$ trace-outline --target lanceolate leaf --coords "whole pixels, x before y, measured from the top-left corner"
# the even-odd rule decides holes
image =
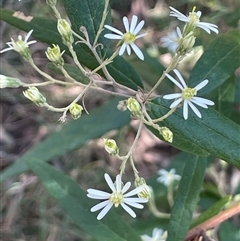
[[[83,115],[80,119],[76,120],[64,125],[62,129],[58,132],[53,133],[50,135],[42,142],[36,146],[24,155],[15,163],[2,172],[0,176],[0,181],[4,181],[11,176],[21,173],[29,169],[26,163],[27,160],[33,160],[31,159],[41,157],[41,161],[48,161],[56,157],[61,156],[69,151],[74,150],[83,146],[88,140],[100,137],[107,132],[113,129],[117,129],[129,123],[130,119],[129,113],[125,112],[117,111],[116,106],[118,102],[119,98],[116,98],[99,108],[93,111],[91,111],[89,115]]]
[[[203,80],[208,78],[209,82],[207,88],[203,88],[203,89],[199,91],[200,95],[206,94],[210,92],[219,86],[231,76],[234,74],[235,70],[239,67],[240,59],[240,45],[239,30],[231,30],[225,34],[221,35],[212,42],[209,45],[203,54],[194,67],[191,73],[189,81],[191,86],[195,86]]]
[[[27,159],[27,163],[32,171],[34,171],[51,196],[53,196],[59,204],[75,222],[78,225],[95,238],[100,241],[114,241],[112,240],[121,241],[141,241],[140,236],[123,220],[113,212],[110,211],[100,222],[96,218],[96,214],[90,212],[90,208],[97,203],[86,197],[86,192],[82,190],[78,184],[70,178],[59,171],[55,168],[48,164],[40,160],[35,158]]]
[[[62,50],[66,50],[66,54],[70,54],[65,45],[62,44],[61,38],[57,30],[57,24],[55,21],[34,17],[30,20],[25,17],[21,15],[13,16],[14,12],[10,10],[2,9],[0,7],[0,19],[18,28],[28,32],[32,29],[34,30],[32,34],[33,38],[37,39],[50,45],[55,44],[59,45]],[[109,67],[109,71],[112,76],[117,82],[122,84],[130,88],[137,90],[138,86],[143,87],[141,79],[139,75],[132,66],[125,61],[122,57],[118,56],[113,63],[111,63]],[[92,70],[99,66],[98,62],[96,60],[91,53],[89,49],[84,48],[79,44],[73,46],[76,52],[80,62],[85,66]],[[83,24],[78,23],[80,27]],[[98,72],[103,75],[102,71]],[[106,57],[110,56],[108,54]]]
[[[192,215],[195,209],[196,205],[198,201],[199,194],[201,189],[206,167],[207,167],[207,162],[206,158],[189,155],[181,178],[176,196],[174,200],[174,205],[172,209],[170,220],[168,228],[168,236],[167,241],[183,241],[187,233],[190,223],[191,223]]]
[[[181,108],[161,123],[160,122],[161,126],[167,126],[175,135],[179,136],[184,140],[183,144],[191,146],[191,143],[195,143],[193,144],[199,146],[200,149],[204,150],[212,155],[224,160],[230,164],[235,166],[239,168],[240,166],[240,137],[239,139],[240,128],[237,124],[231,121],[212,108],[206,109],[201,108],[200,110],[202,114],[202,119],[198,118],[195,114],[190,111],[190,117],[186,120],[183,119],[182,108]],[[150,113],[153,118],[158,118],[166,114],[169,110],[170,102],[162,99],[163,98],[155,98],[150,104]],[[176,146],[179,145],[175,142],[172,143]],[[187,146],[186,148],[183,150],[187,150]]]

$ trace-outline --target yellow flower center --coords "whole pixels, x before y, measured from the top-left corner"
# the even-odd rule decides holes
[[[133,43],[136,39],[136,37],[133,33],[129,32],[128,32],[124,34],[123,38],[125,43],[129,44]]]
[[[116,193],[113,193],[110,197],[110,201],[115,205],[113,206],[118,207],[119,205],[120,204],[121,204],[123,199],[123,195],[120,193],[114,192]]]
[[[197,93],[197,90],[194,88],[185,88],[182,93],[182,98],[185,100],[189,100],[193,98]]]

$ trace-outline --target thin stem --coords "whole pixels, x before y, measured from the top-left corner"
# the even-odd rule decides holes
[[[164,71],[162,75],[154,86],[147,94],[143,102],[147,102],[146,101],[156,89],[160,84],[165,77],[165,74],[170,72],[170,71],[176,67],[179,62],[179,60],[181,56],[179,56],[178,54],[173,57],[175,58],[173,58],[171,63],[166,70],[167,71]]]
[[[168,189],[167,197],[170,207],[172,207],[174,203],[173,196],[173,182],[172,182],[168,185],[167,189]]]
[[[99,29],[97,33],[94,41],[93,46],[96,46],[98,39],[103,29],[104,23],[106,19],[107,15],[107,9],[109,4],[109,0],[105,0],[105,4],[104,8],[103,15],[99,28]]]
[[[168,218],[170,218],[170,214],[166,213],[163,213],[158,210],[155,203],[154,191],[153,193],[152,189],[150,189],[151,191],[151,198],[150,198],[148,203],[149,207],[149,208],[155,217],[162,218],[170,219]]]
[[[157,119],[152,120],[153,123],[159,122],[164,120],[165,119],[173,113],[174,113],[178,106],[177,106],[173,108],[168,111],[167,114],[166,114],[163,116]]]
[[[85,71],[85,70],[82,66],[78,60],[76,53],[73,48],[73,46],[69,44],[68,46],[69,50],[72,55],[73,59],[75,63],[82,72],[83,74],[87,76],[87,71]]]
[[[32,58],[31,60],[30,58],[29,62],[32,67],[40,74],[44,77],[49,80],[48,83],[49,84],[55,83],[60,84],[66,85],[70,83],[68,83],[60,80],[57,80],[53,78],[49,75],[39,69],[35,64]],[[38,86],[40,86],[39,83]],[[71,82],[70,84],[72,84]]]
[[[213,228],[217,226],[226,220],[240,213],[240,202],[239,202],[237,203],[231,207],[221,212],[204,222],[191,229],[188,233],[185,239],[185,241],[191,240],[195,237],[198,237],[204,229],[205,231]]]

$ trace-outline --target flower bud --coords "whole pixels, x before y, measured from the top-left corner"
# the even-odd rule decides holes
[[[56,5],[57,1],[58,0],[46,0],[46,2],[49,6],[54,7]]]
[[[64,50],[61,54],[60,47],[58,45],[54,45],[54,43],[52,48],[48,47],[46,52],[45,52],[48,59],[53,62],[56,66],[62,66],[64,65],[64,61],[62,57],[61,57],[65,51]]]
[[[182,42],[182,46],[187,53],[194,45],[195,43],[195,38],[190,32],[190,36],[189,34],[183,38]]]
[[[0,88],[8,88],[6,87],[15,88],[21,86],[23,84],[19,79],[10,77],[8,76],[0,75]]]
[[[170,131],[172,130],[170,130],[166,127],[161,127],[159,132],[161,132],[159,133],[163,136],[164,140],[166,140],[168,142],[172,143],[173,139],[173,133]]]
[[[140,117],[142,114],[141,107],[137,100],[131,97],[127,100],[127,108],[130,110],[133,115],[133,116]]]
[[[81,117],[82,111],[83,110],[82,106],[76,103],[72,103],[74,104],[70,104],[72,105],[70,106],[69,111],[73,119],[77,119]]]
[[[141,198],[150,199],[151,197],[151,192],[149,187],[146,183],[145,179],[141,177],[136,179],[135,180],[135,186],[138,187],[143,187],[143,190],[141,191],[137,194],[139,198]]]
[[[103,138],[104,140],[104,146],[106,151],[111,155],[117,155],[119,153],[119,149],[115,141],[116,140]]]
[[[74,41],[72,34],[71,26],[70,25],[65,19],[59,19],[58,22],[57,27],[58,31],[62,37],[63,41],[64,44],[69,45],[67,44],[72,44]]]
[[[118,106],[117,104],[117,109],[121,111],[123,111],[127,110],[127,101],[125,100],[123,101],[119,101]]]
[[[40,106],[44,106],[46,102],[46,98],[42,95],[36,87],[30,87],[25,91],[23,92],[24,96],[32,101],[37,105]]]

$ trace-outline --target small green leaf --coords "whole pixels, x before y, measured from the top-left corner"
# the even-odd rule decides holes
[[[127,241],[131,240],[136,241],[140,241],[141,239],[139,235],[132,229],[131,225],[129,225],[123,220],[113,212],[109,212],[102,220],[98,221],[95,213],[90,212],[90,209],[96,202],[86,197],[86,192],[82,190],[78,184],[70,178],[54,168],[50,165],[40,160],[35,158],[27,159],[27,163],[32,171],[36,174],[49,193],[67,213],[74,221],[78,225],[95,238],[100,241]]]
[[[41,161],[48,161],[55,157],[60,156],[70,151],[74,150],[83,146],[88,140],[100,137],[107,132],[113,129],[117,129],[129,123],[130,119],[129,113],[125,112],[118,111],[116,108],[119,98],[116,98],[98,108],[93,111],[91,111],[89,115],[83,115],[80,119],[71,122],[63,126],[61,131],[50,134],[46,139],[37,145],[25,154],[16,162],[7,168],[2,172],[0,176],[0,180],[3,181],[12,176],[23,172],[28,170],[28,166],[26,164],[26,160],[41,157]]]
[[[232,30],[220,36],[210,43],[206,50],[205,50],[203,54],[194,67],[191,73],[189,81],[191,86],[195,86],[203,80],[208,79],[209,81],[207,88],[204,88],[199,91],[200,95],[206,94],[218,87],[230,77],[234,74],[235,70],[239,67],[240,57],[239,53],[240,51],[240,45],[239,30]]]
[[[209,219],[220,212],[225,205],[230,201],[232,197],[230,196],[225,196],[225,197],[221,199],[217,202],[213,204],[213,205],[203,212],[202,212],[200,216],[192,222],[190,228],[192,228],[200,224]]]
[[[174,200],[174,204],[172,210],[169,224],[168,229],[168,237],[166,241],[183,241],[187,233],[190,224],[192,219],[192,215],[195,209],[196,205],[198,201],[199,195],[201,189],[206,167],[207,167],[207,163],[206,158],[189,155],[185,166],[175,199]]]
[[[213,155],[214,156],[224,160],[230,164],[240,168],[240,139],[238,133],[240,133],[240,126],[228,119],[212,108],[206,109],[201,108],[202,118],[199,118],[190,110],[189,116],[187,120],[183,120],[182,107],[176,111],[170,116],[162,122],[161,121],[161,126],[167,126],[176,136],[180,137],[184,140],[183,145],[189,145],[188,147],[183,146],[184,150],[186,150],[194,144],[193,148],[197,146],[201,149]],[[150,104],[150,113],[153,118],[159,118],[165,114],[169,111],[170,101],[167,101],[161,98],[155,98]],[[173,138],[173,145],[178,146],[178,144]]]

